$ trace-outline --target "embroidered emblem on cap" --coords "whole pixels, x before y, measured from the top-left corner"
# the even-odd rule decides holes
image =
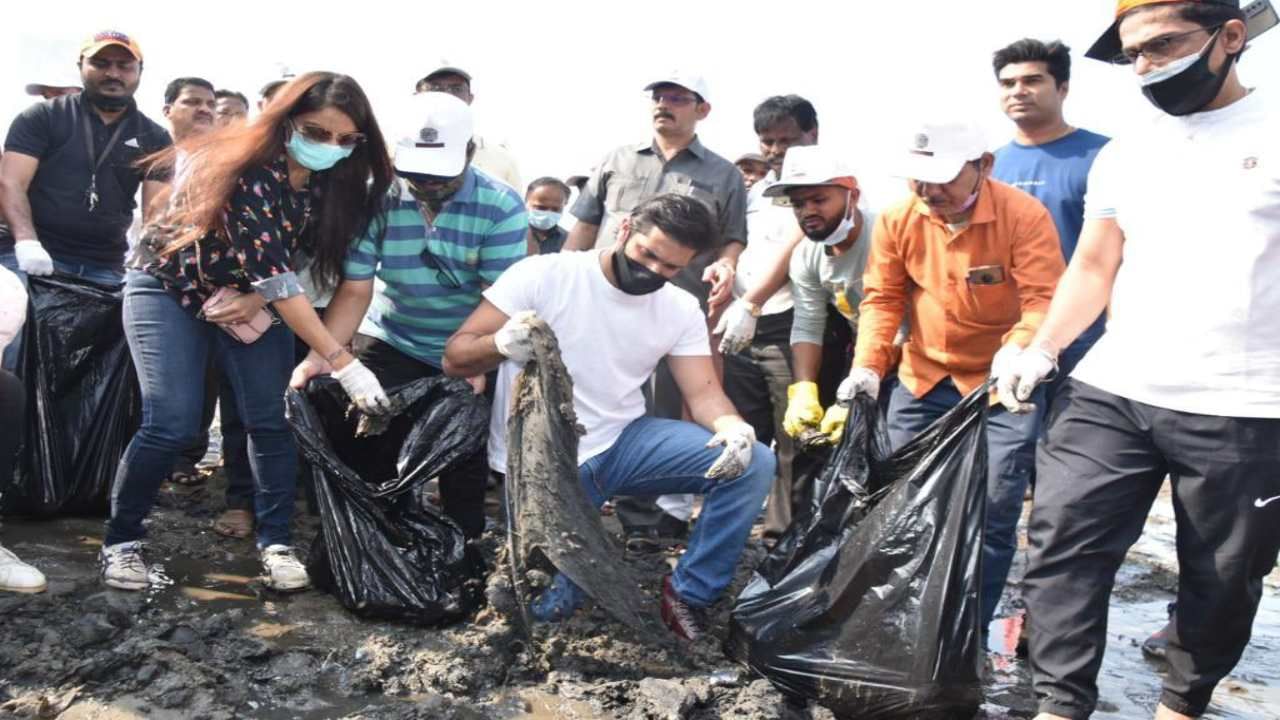
[[[917,149],[924,149],[928,147],[929,143],[929,136],[923,133],[921,133],[916,135],[915,142]]]
[[[95,42],[99,42],[107,40],[113,40],[128,43],[130,42],[130,38],[126,35],[118,31],[109,30],[96,33],[93,38]]]
[[[424,127],[419,132],[419,142],[415,143],[415,147],[424,148],[440,148],[444,147],[444,143],[438,142],[439,133],[437,129],[430,127]]]
[[[1250,170],[1254,169],[1258,167],[1259,161],[1256,156],[1250,156],[1252,157],[1245,158],[1243,162],[1243,168],[1246,170]]]

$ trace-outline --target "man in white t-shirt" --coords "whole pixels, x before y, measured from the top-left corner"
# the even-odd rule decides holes
[[[1192,718],[1204,712],[1219,681],[1232,670],[1249,640],[1265,577],[1275,566],[1280,543],[1280,148],[1276,133],[1280,118],[1267,91],[1242,86],[1234,62],[1254,34],[1235,0],[1195,2],[1121,0],[1116,21],[1086,55],[1100,60],[1120,56],[1133,63],[1145,95],[1163,112],[1102,148],[1089,176],[1083,233],[1045,320],[1030,346],[998,372],[999,399],[1012,410],[1022,410],[1035,385],[1051,378],[1059,354],[1110,305],[1109,329],[1074,371],[1052,406],[1038,454],[1036,500],[1030,523],[1030,563],[1025,582],[1031,662],[1042,720],[1087,718],[1099,702],[1096,679],[1106,642],[1108,603],[1116,572],[1143,528],[1145,518],[1167,475],[1171,480],[1177,514],[1179,581],[1177,611],[1167,643],[1168,669],[1156,719]]]
[[[556,335],[566,368],[573,379],[574,409],[585,430],[578,447],[581,482],[589,497],[598,505],[615,495],[704,494],[705,500],[686,552],[662,586],[662,616],[673,632],[691,641],[706,631],[703,610],[717,600],[730,582],[753,522],[772,482],[777,461],[725,396],[712,365],[705,321],[694,296],[667,283],[699,253],[711,247],[716,237],[716,222],[706,207],[695,198],[667,193],[644,202],[622,221],[615,245],[598,250],[529,257],[513,266],[484,292],[484,300],[446,345],[443,370],[450,376],[468,377],[500,367],[489,439],[490,468],[506,472],[506,431],[512,380],[532,353],[528,321],[535,316],[546,322]],[[646,417],[642,388],[664,357],[695,422]],[[565,576],[559,575],[534,604],[531,611],[538,620],[558,620],[570,616],[586,597]]]

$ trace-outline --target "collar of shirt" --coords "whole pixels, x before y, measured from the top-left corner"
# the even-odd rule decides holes
[[[984,178],[972,216],[965,222],[970,226],[994,222],[996,218],[994,203],[992,197],[991,178]],[[947,227],[948,223],[945,219],[932,213],[930,208],[923,199],[916,197],[912,207],[914,212],[923,216],[930,222],[938,226]]]
[[[700,160],[705,160],[706,150],[696,135],[691,142],[682,152],[688,151]],[[651,140],[647,142],[638,144],[635,148],[636,153],[660,155],[656,140]]]

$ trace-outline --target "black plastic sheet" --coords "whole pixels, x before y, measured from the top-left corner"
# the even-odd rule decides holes
[[[289,390],[285,410],[314,478],[322,528],[308,555],[308,571],[316,588],[333,593],[348,610],[362,617],[432,626],[463,619],[483,603],[484,564],[477,551],[467,544],[460,528],[443,514],[417,500],[415,493],[424,483],[480,450],[487,432],[488,404],[464,381],[442,377],[420,379],[387,392],[395,409],[388,423],[366,434],[357,430],[369,422],[357,412],[348,412],[350,402],[337,382],[325,376],[311,381],[305,393]]]
[[[24,382],[29,408],[23,428],[6,428],[1,431],[22,433],[13,475],[0,493],[0,508],[4,513],[46,517],[61,515],[104,515],[108,511],[110,490],[121,455],[139,426],[141,415],[140,392],[122,324],[120,286],[105,286],[67,275],[57,274],[45,277],[29,276],[30,304],[16,373]]]
[[[788,696],[820,703],[842,718],[881,719],[972,718],[981,703],[980,669],[983,656],[979,628],[979,599],[982,534],[985,516],[987,388],[980,389],[890,457],[875,403],[861,395],[856,399],[842,440],[814,476],[814,506],[788,530],[742,592],[733,611],[726,651],[764,676]]]

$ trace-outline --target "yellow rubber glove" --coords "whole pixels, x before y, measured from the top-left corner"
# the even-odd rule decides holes
[[[837,403],[828,408],[820,424],[820,431],[829,438],[830,444],[835,445],[840,443],[849,414],[849,406]]]
[[[786,411],[783,424],[783,428],[788,435],[797,439],[806,428],[818,428],[824,414],[818,395],[818,388],[815,382],[808,381],[794,383],[789,386],[787,392],[789,402]]]

